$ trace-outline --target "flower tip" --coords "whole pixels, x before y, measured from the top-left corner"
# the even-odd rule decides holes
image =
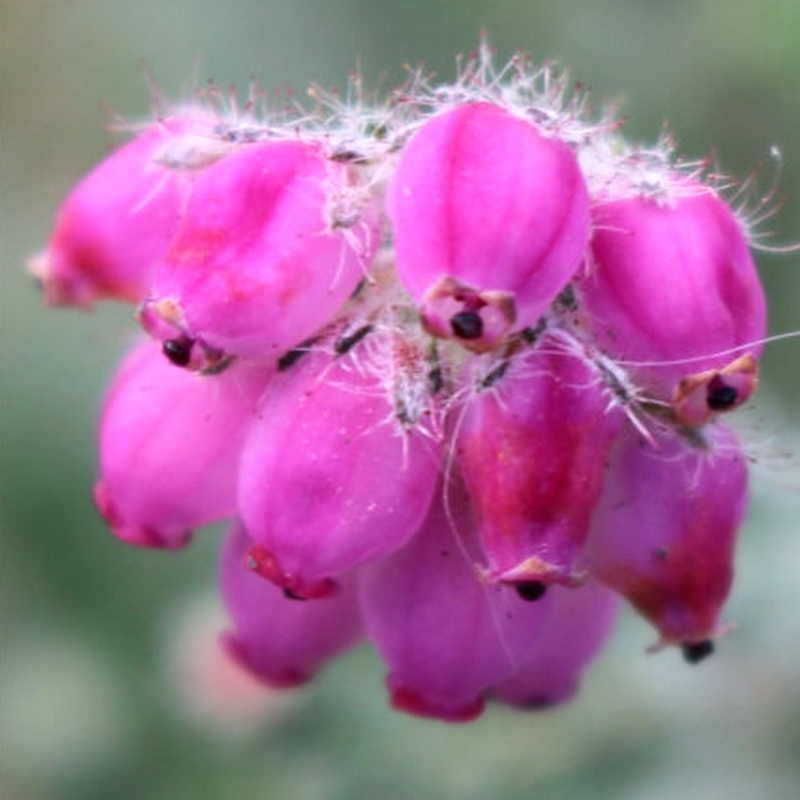
[[[393,709],[418,717],[438,719],[450,723],[463,723],[473,721],[482,714],[486,703],[483,698],[479,697],[462,705],[455,706],[443,705],[424,697],[413,690],[401,684],[391,673],[387,678],[387,688],[390,694],[390,704]]]
[[[224,631],[219,634],[218,642],[221,648],[228,657],[241,668],[254,677],[260,682],[274,689],[292,689],[307,683],[314,677],[295,668],[288,668],[279,672],[273,671],[267,672],[258,666],[251,656],[242,641],[232,631]]]
[[[313,580],[304,579],[300,576],[285,572],[281,567],[273,554],[261,545],[253,545],[247,552],[244,559],[244,566],[249,570],[268,580],[283,590],[286,597],[296,600],[313,600],[331,597],[339,592],[340,586],[336,581],[329,577]]]
[[[148,525],[136,525],[126,521],[112,500],[103,481],[99,479],[94,487],[93,496],[96,509],[108,526],[114,536],[125,543],[138,547],[167,550],[179,550],[188,545],[193,536],[193,531],[184,529],[169,533],[158,530]]]
[[[50,253],[46,250],[28,258],[26,264],[27,268],[41,292],[46,305],[52,307],[77,307],[85,309],[90,308],[95,298],[87,286],[78,280],[74,279],[70,280],[68,276],[56,274]]]

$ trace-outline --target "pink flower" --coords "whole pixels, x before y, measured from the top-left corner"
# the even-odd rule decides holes
[[[546,336],[529,351],[496,367],[481,392],[469,401],[456,427],[456,459],[475,507],[480,540],[489,564],[489,579],[517,585],[524,592],[555,582],[569,584],[582,580],[576,563],[589,530],[590,519],[602,487],[611,446],[623,420],[619,409],[609,408],[609,398],[596,373],[576,353],[567,351],[556,337]]]
[[[252,421],[256,403],[273,373],[270,367],[243,363],[232,366],[221,375],[201,376],[175,368],[164,359],[156,342],[146,341],[132,350],[121,366],[105,399],[100,430],[100,476],[95,488],[95,502],[115,535],[130,544],[175,549],[187,543],[193,528],[235,515],[236,508],[236,467],[246,431]]]
[[[233,626],[223,634],[221,641],[228,654],[258,678],[273,687],[291,687],[307,682],[324,662],[355,644],[361,636],[361,624],[355,587],[349,584],[334,597],[312,603],[289,598],[280,589],[253,572],[246,565],[247,553],[253,544],[240,524],[235,523],[226,537],[221,554],[221,588],[223,600]]]
[[[599,654],[613,628],[619,605],[616,594],[592,581],[578,588],[554,587],[547,595],[543,622],[538,630],[533,647],[512,675],[492,689],[491,698],[516,707],[535,709],[549,708],[572,699],[578,691],[582,674],[588,666]]]
[[[388,212],[392,223],[399,279],[420,305],[423,322],[434,335],[458,340],[475,351],[494,348],[507,332],[534,324],[579,267],[589,235],[589,199],[578,164],[570,148],[557,138],[546,136],[531,123],[514,116],[500,106],[482,102],[465,103],[427,120],[403,150],[388,190]]]
[[[367,635],[379,651],[389,670],[387,682],[394,708],[417,715],[457,722],[472,720],[482,712],[487,691],[510,676],[532,647],[538,629],[545,619],[547,602],[531,603],[520,598],[512,589],[499,585],[491,586],[480,581],[469,499],[460,487],[444,487],[438,494],[426,520],[411,543],[401,551],[363,570],[361,600]]]
[[[688,402],[686,386],[681,390],[681,380],[705,372],[708,380],[691,382],[705,408],[701,415],[695,407],[683,421],[693,425],[707,421],[715,412],[734,408],[747,400],[755,387],[755,358],[759,357],[766,328],[766,307],[760,282],[742,230],[733,213],[713,190],[694,182],[674,180],[667,200],[638,195],[598,202],[593,211],[594,232],[586,270],[578,283],[580,320],[599,347],[626,364],[646,392],[663,401],[675,401],[679,415]],[[750,358],[745,365],[737,359],[746,355]]]
[[[177,229],[183,195],[179,174],[160,157],[188,136],[210,135],[207,116],[199,110],[191,110],[157,121],[135,138],[112,153],[74,188],[61,205],[52,235],[45,251],[30,261],[31,271],[42,283],[46,302],[51,305],[89,306],[97,300],[112,299],[138,303],[146,294],[153,265],[165,252]]]
[[[319,596],[332,592],[339,575],[360,564],[398,549],[416,533],[431,503],[441,465],[441,446],[413,429],[406,431],[394,416],[394,409],[375,375],[359,373],[356,361],[345,356],[335,359],[324,353],[311,353],[276,379],[259,407],[256,420],[249,433],[240,468],[239,511],[251,537],[261,547],[253,552],[257,569],[279,585],[300,596]]]
[[[644,441],[636,431],[628,430],[618,443],[606,481],[605,489],[594,515],[591,535],[584,556],[586,568],[600,581],[621,594],[656,627],[662,643],[682,645],[691,659],[720,632],[719,615],[732,583],[735,539],[746,509],[747,472],[745,459],[733,434],[719,423],[707,426],[688,439],[667,430],[656,437],[654,445]]]
[[[345,197],[359,192],[354,171],[347,166],[328,159],[318,145],[296,141],[265,141],[243,147],[202,172],[194,182],[176,238],[155,269],[151,293],[141,312],[141,322],[151,334],[165,342],[165,352],[176,364],[204,367],[218,362],[223,354],[260,359],[277,357],[319,329],[335,313],[365,275],[380,238],[378,220],[367,195],[360,215],[343,223],[336,214]],[[201,353],[189,356],[193,348]]]

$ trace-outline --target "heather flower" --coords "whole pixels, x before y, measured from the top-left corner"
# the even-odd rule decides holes
[[[221,641],[226,652],[251,673],[270,686],[278,688],[292,687],[307,682],[324,662],[355,644],[361,636],[361,621],[355,587],[349,583],[334,597],[316,602],[306,602],[288,597],[283,591],[247,568],[247,554],[253,543],[240,523],[234,523],[224,541],[221,556],[221,594],[233,627],[222,634]]]
[[[220,640],[227,655],[273,687],[302,683],[363,635],[386,664],[390,701],[397,710],[453,722],[475,719],[489,701],[534,710],[567,701],[608,639],[621,598],[653,624],[660,645],[676,645],[693,664],[711,653],[732,581],[735,543],[746,510],[747,468],[740,443],[716,417],[739,408],[754,392],[766,323],[764,298],[747,240],[748,227],[700,172],[676,165],[662,142],[651,151],[624,143],[617,119],[592,117],[589,101],[550,66],[536,72],[522,58],[497,71],[484,44],[451,86],[436,86],[419,72],[385,103],[370,104],[356,79],[345,97],[313,89],[319,108],[277,114],[251,104],[241,117],[210,108],[165,118],[107,160],[68,198],[45,258],[36,261],[49,302],[82,304],[111,296],[139,302],[139,321],[152,338],[129,353],[112,383],[102,413],[96,505],[116,536],[133,544],[178,549],[202,524],[229,521],[222,557],[222,596],[231,624]],[[63,255],[72,236],[103,257]]]
[[[578,293],[578,315],[596,346],[630,366],[630,374],[648,395],[663,402],[673,402],[679,420],[693,426],[706,421],[716,412],[737,407],[747,400],[756,386],[755,364],[766,329],[766,312],[763,291],[739,221],[714,190],[696,182],[674,176],[661,197],[640,193],[628,196],[604,198],[595,204],[593,214],[594,231],[586,269],[576,285]]]
[[[328,594],[335,588],[335,577],[360,564],[398,549],[413,536],[425,517],[434,492],[441,463],[441,446],[418,431],[404,429],[376,375],[359,372],[356,351],[334,358],[323,351],[305,355],[300,362],[273,381],[250,430],[240,464],[239,511],[251,537],[260,547],[253,553],[259,572],[296,595],[310,597]]]
[[[488,689],[511,675],[515,666],[529,651],[546,613],[547,602],[528,603],[508,586],[490,586],[479,580],[473,560],[479,556],[475,546],[469,499],[461,488],[444,486],[438,494],[423,525],[409,545],[401,551],[363,570],[361,597],[366,632],[388,666],[387,684],[394,707],[414,714],[452,721],[467,721],[481,714]]]
[[[99,477],[94,494],[96,505],[115,536],[133,545],[174,549],[185,546],[194,528],[235,515],[236,508],[236,464],[258,399],[273,373],[271,366],[239,363],[217,376],[202,376],[174,368],[163,356],[157,343],[149,340],[137,345],[124,360],[109,390],[103,408],[99,437],[100,441]]]
[[[733,579],[733,560],[736,535],[746,510],[747,471],[745,459],[733,434],[720,423],[708,425],[688,438],[671,431],[658,432],[651,443],[643,440],[635,430],[629,430],[619,439],[602,496],[595,511],[591,535],[584,554],[586,567],[598,580],[620,593],[655,626],[661,643],[683,645],[689,659],[721,632],[719,616]]]
[[[555,582],[567,584],[580,582],[582,575],[576,564],[589,530],[590,519],[602,487],[609,451],[624,419],[618,408],[610,408],[606,389],[592,367],[577,354],[566,349],[557,337],[547,336],[527,351],[502,362],[478,383],[480,390],[467,404],[458,421],[455,438],[456,461],[469,490],[478,520],[479,536],[487,558],[489,579],[518,585],[523,591]]]
[[[518,118],[496,104],[467,102],[426,121],[404,149],[390,182],[387,200],[397,258],[398,277],[420,306],[422,321],[434,336],[454,338],[476,351],[494,348],[507,332],[534,324],[579,267],[589,235],[589,198],[577,161],[570,147],[558,138],[546,136],[530,122]]]
[[[262,141],[244,147],[202,171],[195,179],[176,237],[155,268],[151,292],[141,312],[141,322],[151,334],[165,342],[165,351],[176,364],[204,367],[218,363],[224,355],[274,359],[316,331],[336,312],[366,273],[380,239],[378,219],[367,193],[359,216],[344,223],[336,216],[343,196],[359,193],[355,168],[327,158],[321,146],[299,140]]]
[[[46,251],[30,260],[30,269],[42,285],[46,302],[51,305],[88,306],[99,300],[112,299],[136,303],[146,295],[154,262],[162,256],[176,232],[184,194],[180,173],[171,168],[172,160],[164,158],[188,138],[212,141],[207,115],[199,109],[190,109],[162,119],[150,125],[134,139],[115,151],[79,183],[62,203]]]

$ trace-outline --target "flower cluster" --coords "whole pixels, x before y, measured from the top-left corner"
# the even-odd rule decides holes
[[[382,656],[393,707],[454,722],[477,717],[487,700],[529,708],[552,706],[573,696],[583,672],[605,642],[622,597],[654,626],[658,645],[677,645],[690,663],[710,655],[731,581],[735,538],[746,508],[747,474],[742,449],[722,418],[752,396],[766,321],[765,299],[748,245],[747,225],[723,199],[721,183],[696,164],[680,164],[665,141],[650,149],[626,142],[613,115],[593,112],[586,96],[551,66],[536,70],[520,57],[498,71],[484,45],[450,86],[435,85],[420,73],[383,102],[368,103],[356,79],[347,99],[315,89],[315,111],[234,106],[209,95],[157,117],[80,182],[63,203],[46,251],[30,261],[49,304],[85,307],[107,298],[133,303],[145,333],[114,377],[102,414],[96,504],[115,536],[133,545],[177,549],[189,543],[194,528],[227,519],[231,525],[221,553],[222,596],[232,624],[221,640],[228,654],[272,686],[306,682],[325,661],[366,637]]]

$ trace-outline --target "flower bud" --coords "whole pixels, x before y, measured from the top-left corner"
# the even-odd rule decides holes
[[[247,553],[253,544],[240,523],[234,523],[224,542],[221,557],[221,589],[224,604],[233,624],[232,630],[223,633],[221,641],[227,653],[250,672],[271,686],[288,688],[308,681],[325,661],[355,644],[361,634],[357,595],[353,586],[347,585],[334,597],[313,602],[306,602],[288,597],[277,587],[252,572],[246,565]]]
[[[107,395],[100,428],[100,476],[95,488],[95,503],[114,534],[124,541],[141,546],[179,548],[188,542],[192,528],[234,515],[236,508],[236,476],[239,454],[258,399],[270,378],[271,368],[237,363],[219,375],[198,376],[170,365],[162,356],[158,344],[148,340],[134,349],[123,363]]]
[[[446,500],[440,490],[421,529],[409,544],[399,552],[364,568],[361,577],[361,599],[366,633],[380,653],[389,670],[387,681],[393,708],[420,716],[439,718],[449,722],[463,722],[477,717],[483,710],[485,692],[512,674],[531,648],[544,617],[548,598],[536,603],[525,602],[513,589],[481,583],[475,563],[476,548],[468,498],[461,488],[454,487]]]
[[[400,548],[414,533],[424,519],[434,491],[441,464],[441,446],[416,430],[402,427],[377,376],[357,370],[357,362],[345,357],[334,359],[322,352],[305,355],[300,362],[278,377],[259,408],[257,418],[249,434],[240,467],[239,510],[248,531],[259,547],[253,551],[254,569],[296,595],[310,597],[323,596],[335,589],[334,577],[357,565]]]
[[[681,378],[710,370],[722,370],[741,356],[759,357],[766,328],[765,298],[742,229],[731,210],[711,189],[689,182],[672,186],[672,197],[664,203],[648,196],[633,196],[599,202],[595,208],[590,264],[578,285],[579,317],[600,348],[628,364],[633,378],[658,400],[670,402]],[[736,407],[746,400],[755,385],[755,381],[736,387],[737,393],[727,407]],[[711,403],[700,418],[695,411],[689,417],[697,423],[706,421],[716,410]]]
[[[88,306],[98,300],[112,299],[137,303],[146,295],[153,264],[166,250],[176,231],[182,204],[182,193],[178,175],[159,160],[160,153],[187,135],[201,135],[207,126],[200,112],[191,111],[156,122],[133,140],[119,148],[104,160],[77,185],[62,203],[47,249],[29,262],[31,271],[42,283],[46,303],[58,306]]]
[[[337,218],[337,206],[346,195],[366,196],[351,167],[327,160],[319,146],[299,141],[265,141],[242,148],[197,175],[176,239],[155,269],[152,294],[142,308],[140,320],[149,333],[165,342],[185,341],[215,355],[208,360],[215,363],[221,353],[255,358],[276,357],[305,339],[326,323],[353,291],[370,263],[379,239],[377,216],[365,198],[360,218],[348,219],[347,227]]]
[[[580,265],[589,235],[589,197],[575,157],[565,142],[545,136],[532,124],[493,104],[470,102],[444,112],[425,123],[403,150],[388,189],[388,212],[393,225],[399,279],[421,306],[423,321],[434,335],[459,340],[464,346],[477,351],[492,349],[508,330],[533,325]]]
[[[544,620],[537,634],[533,647],[513,675],[493,688],[491,695],[493,699],[517,707],[531,709],[549,708],[572,699],[578,691],[582,674],[604,645],[611,631],[617,615],[618,599],[614,593],[594,582],[589,582],[577,588],[555,587],[548,593]]]
[[[604,491],[594,515],[591,534],[584,553],[584,565],[595,578],[625,596],[641,614],[657,628],[663,643],[690,647],[706,643],[719,632],[718,618],[732,582],[735,538],[746,509],[747,474],[745,460],[732,433],[718,423],[702,427],[692,443],[672,432],[663,432],[655,438],[656,447],[644,441],[634,429],[626,430],[615,448]]]
[[[609,409],[609,401],[595,374],[578,354],[562,350],[554,337],[546,337],[536,350],[514,356],[499,378],[469,401],[457,428],[456,460],[475,507],[480,540],[488,562],[490,580],[519,584],[573,583],[582,577],[575,564],[589,530],[590,517],[601,490],[610,449],[623,419],[619,409]]]

